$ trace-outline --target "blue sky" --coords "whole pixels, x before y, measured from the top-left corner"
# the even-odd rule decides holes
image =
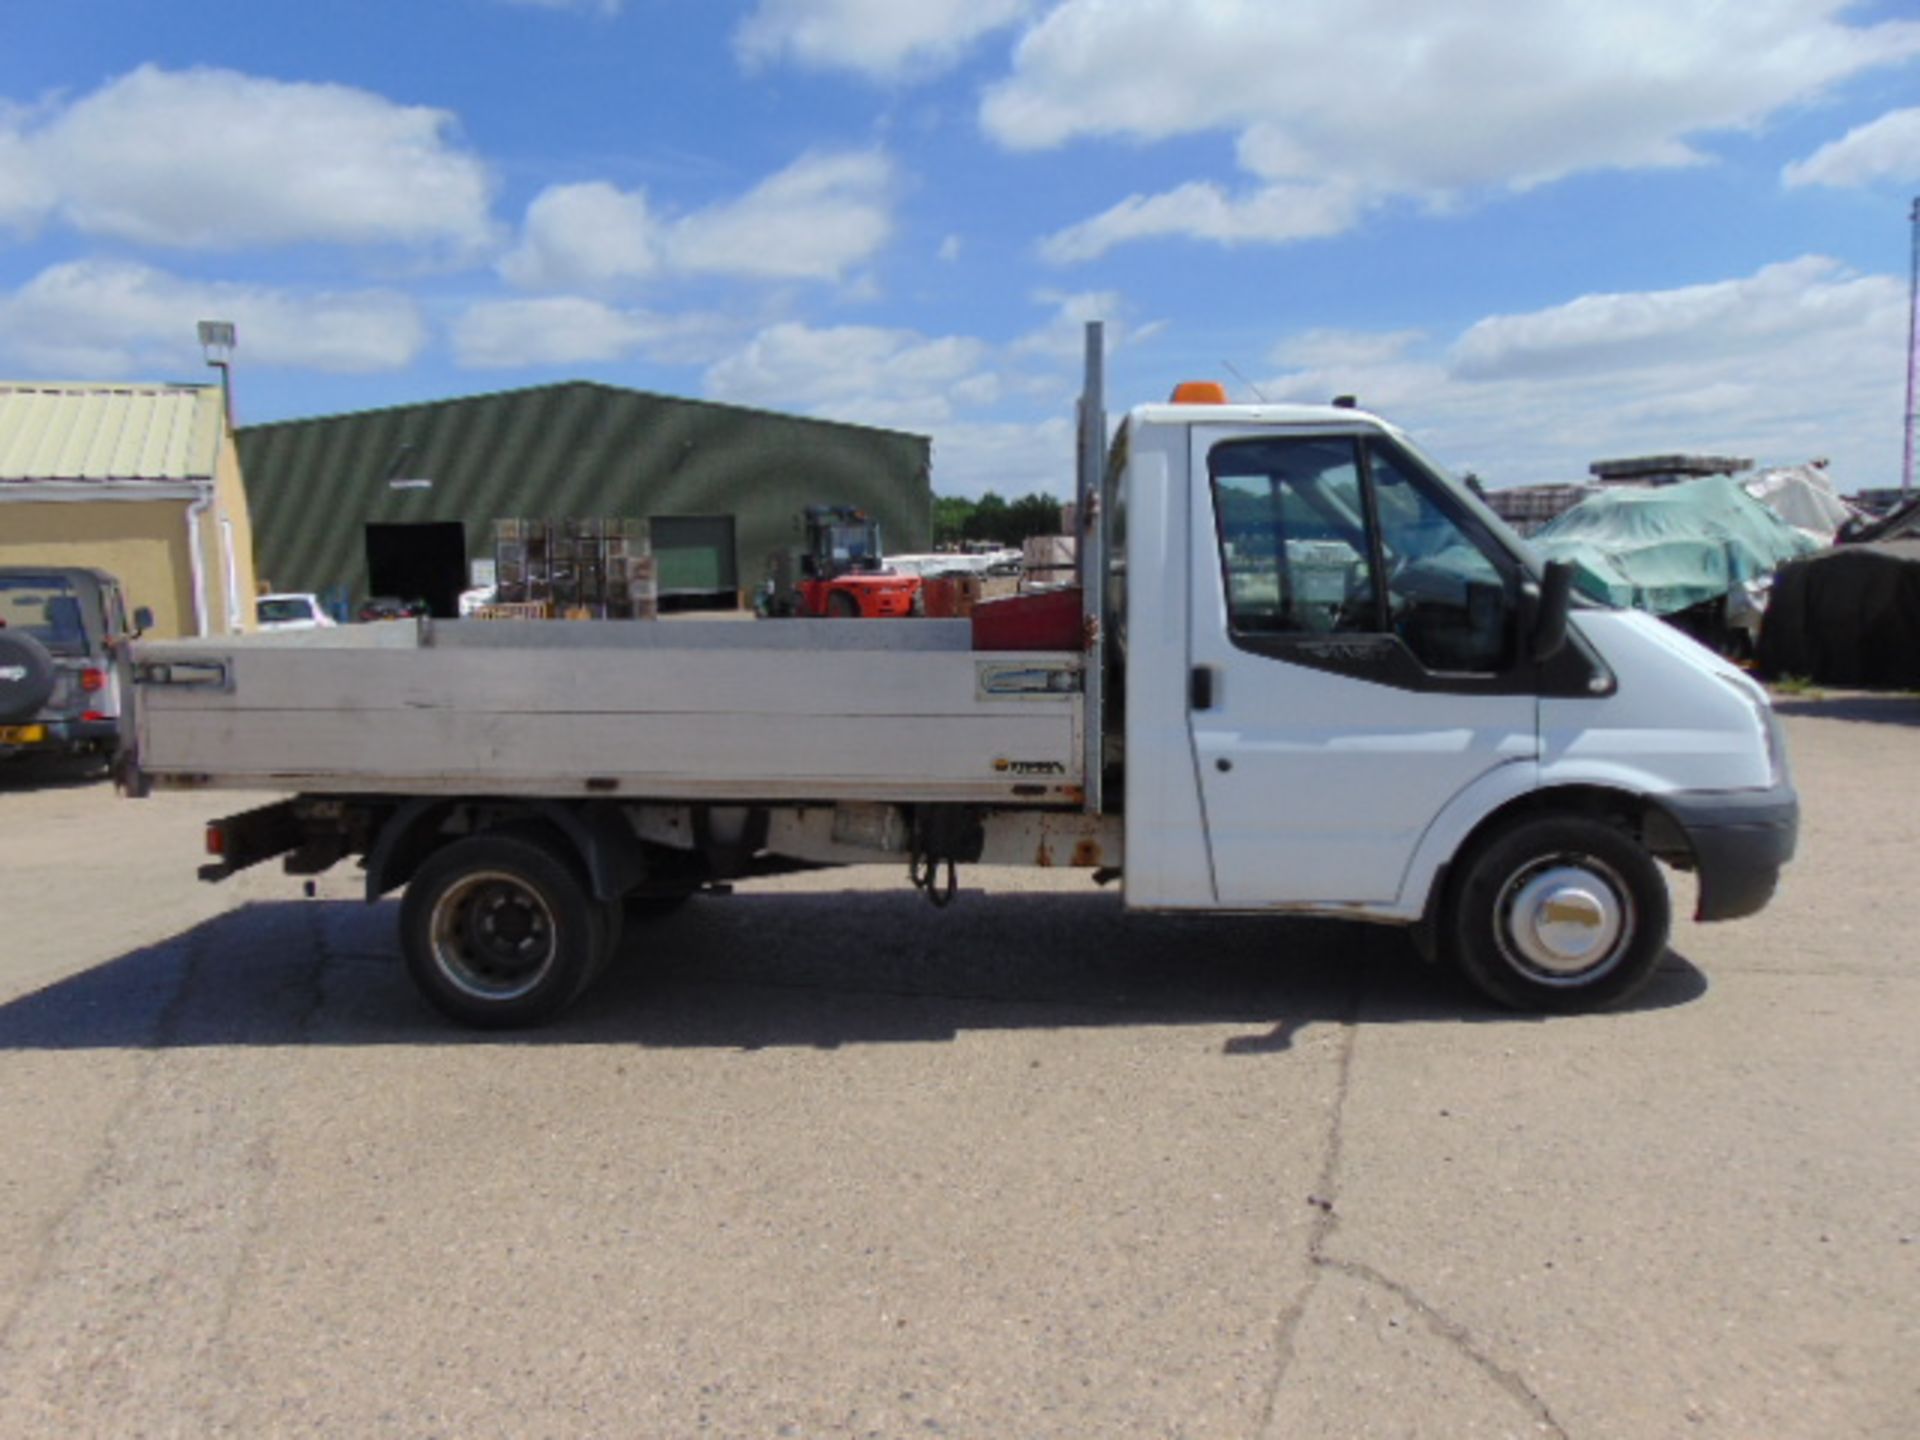
[[[1330,0],[244,0],[0,0],[0,376],[16,379],[197,378],[197,319],[238,323],[237,400],[243,424],[579,378],[914,430],[934,436],[937,491],[1069,491],[1080,321],[1109,322],[1112,407],[1161,399],[1180,378],[1222,378],[1238,398],[1319,400],[1351,392],[1494,485],[1580,478],[1596,457],[1699,448],[1781,464],[1828,456],[1843,489],[1899,483],[1907,330],[1910,197],[1920,192],[1920,5],[1803,0],[1711,5],[1659,0]]]

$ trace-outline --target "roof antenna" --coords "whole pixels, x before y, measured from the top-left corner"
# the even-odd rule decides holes
[[[1223,367],[1228,371],[1250,391],[1261,404],[1270,403],[1261,391],[1230,361],[1222,360]]]

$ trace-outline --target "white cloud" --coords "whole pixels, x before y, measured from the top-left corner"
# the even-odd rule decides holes
[[[951,417],[956,389],[971,384],[975,395],[991,351],[981,340],[963,337],[926,338],[910,331],[861,326],[814,328],[793,322],[767,327],[742,349],[714,365],[706,373],[706,392],[717,399],[772,407],[865,423],[924,427]]]
[[[57,110],[40,125],[0,137],[1,220],[11,199],[14,221],[55,216],[85,233],[159,246],[220,250],[304,242],[474,250],[489,239],[489,178],[481,161],[457,144],[454,118],[446,110],[397,105],[381,96],[342,85],[280,82],[217,69],[168,71],[148,64]]]
[[[877,252],[892,232],[888,200],[893,181],[892,162],[876,151],[805,155],[737,200],[698,211],[673,224],[669,253],[681,270],[773,279],[836,279]]]
[[[699,312],[665,317],[642,309],[617,307],[594,299],[576,296],[547,296],[475,303],[454,322],[452,339],[455,362],[468,369],[515,368],[612,362],[640,352],[665,363],[700,363],[711,358],[716,349],[738,329],[732,321]]]
[[[1710,358],[1763,344],[1790,347],[1800,340],[1871,324],[1887,298],[1883,279],[1848,275],[1833,260],[1811,256],[1765,267],[1750,277],[1662,291],[1584,296],[1558,307],[1525,315],[1490,317],[1472,325],[1452,348],[1452,369],[1464,379],[1493,379],[1591,373],[1598,368],[1646,365],[1653,356],[1664,366],[1684,365],[1696,356]]]
[[[1008,349],[1013,356],[1033,356],[1056,362],[1064,369],[1080,366],[1085,354],[1085,325],[1093,320],[1103,322],[1105,348],[1108,356],[1129,344],[1149,337],[1164,327],[1164,321],[1136,327],[1131,318],[1131,306],[1115,291],[1097,291],[1068,293],[1042,289],[1032,297],[1036,303],[1053,307],[1053,314],[1045,324],[1015,340]]]
[[[453,326],[452,339],[456,363],[469,368],[506,368],[616,360],[638,348],[647,330],[641,318],[594,300],[569,295],[480,303],[466,311]]]
[[[615,281],[650,277],[660,266],[660,224],[652,214],[644,194],[623,192],[602,181],[547,187],[529,204],[520,246],[501,261],[501,273],[512,283],[528,288],[595,287]]]
[[[989,489],[1008,499],[1041,492],[1070,499],[1075,483],[1076,428],[1070,419],[1062,417],[1032,422],[1008,421],[963,421],[930,427],[933,439],[931,471],[936,494],[977,498]]]
[[[1829,258],[1806,257],[1732,280],[1671,290],[1586,296],[1532,313],[1486,317],[1443,346],[1414,332],[1370,333],[1312,332],[1283,341],[1275,353],[1283,372],[1257,383],[1266,399],[1320,402],[1344,392],[1400,422],[1446,459],[1475,468],[1496,485],[1583,478],[1590,461],[1620,454],[1698,450],[1754,456],[1764,464],[1830,456],[1842,486],[1886,484],[1896,480],[1906,306],[1905,281],[1888,276],[1855,274]]]
[[[849,70],[879,81],[935,73],[956,63],[969,47],[984,36],[1023,19],[1033,9],[1033,0],[760,0],[755,10],[740,23],[734,34],[736,53],[749,66],[787,60],[807,68]]]
[[[1272,359],[1285,365],[1308,369],[1328,369],[1346,366],[1377,366],[1396,361],[1426,337],[1421,331],[1360,332],[1331,329],[1316,329],[1287,337],[1273,348]]]
[[[1210,182],[1195,181],[1157,195],[1128,197],[1103,213],[1057,232],[1041,241],[1041,255],[1051,263],[1067,264],[1096,258],[1119,244],[1150,238],[1185,236],[1226,244],[1271,243],[1332,236],[1352,228],[1367,204],[1360,191],[1345,185],[1277,185],[1257,187],[1235,197]]]
[[[201,361],[195,325],[204,318],[235,321],[241,366],[294,367],[341,372],[398,370],[412,363],[426,344],[427,330],[411,298],[391,291],[367,290],[344,293],[299,292],[258,285],[193,281],[135,263],[87,260],[60,264],[47,269],[11,295],[0,296],[0,350],[10,365],[65,377],[108,377],[137,373],[192,373]]]
[[[1806,159],[1786,165],[1781,178],[1788,187],[1812,186],[1857,187],[1883,180],[1901,182],[1920,180],[1920,107],[1893,111],[1848,132],[1845,136],[1824,146]]]
[[[1043,325],[1004,344],[963,336],[930,338],[912,331],[858,326],[814,328],[788,322],[771,326],[706,371],[705,392],[714,398],[929,434],[934,440],[933,478],[938,493],[977,495],[990,488],[1008,496],[1044,491],[1065,496],[1073,487],[1074,428],[1070,412],[1082,349],[1082,320],[1105,318],[1110,350],[1155,334],[1160,324],[1135,325],[1123,298],[1111,292],[1041,293],[1033,299],[1052,311]],[[1006,409],[1034,404],[1045,408],[1040,420],[1007,416]],[[997,406],[1004,418],[985,418]]]
[[[1398,194],[1439,206],[1486,188],[1523,188],[1591,169],[1701,164],[1701,137],[1754,128],[1785,107],[1807,102],[1850,75],[1920,54],[1920,23],[1848,24],[1849,0],[1750,0],[1738,7],[1674,5],[1668,0],[1489,0],[1477,6],[1435,6],[1424,0],[1209,0],[1064,0],[1022,37],[1009,75],[985,93],[980,120],[990,135],[1011,149],[1041,149],[1092,136],[1148,141],[1224,130],[1237,136],[1239,165],[1262,185],[1237,198],[1204,182],[1128,201],[1048,242],[1055,259],[1085,258],[1125,239],[1180,233],[1221,241],[1294,239],[1353,224],[1371,203]]]
[[[768,280],[837,280],[876,253],[891,235],[892,162],[878,151],[807,154],[737,198],[677,217],[659,214],[643,191],[624,192],[601,181],[547,188],[530,204],[521,244],[500,265],[510,282],[530,289],[613,288],[665,274],[717,274]]]
[[[30,231],[51,211],[56,199],[56,192],[35,161],[32,149],[25,137],[5,127],[5,116],[0,112],[0,230]]]

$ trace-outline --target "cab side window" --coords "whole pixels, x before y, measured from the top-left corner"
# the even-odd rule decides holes
[[[1214,449],[1211,466],[1231,629],[1238,634],[1326,634],[1372,628],[1374,616],[1371,560],[1367,542],[1358,453],[1350,438],[1305,437],[1233,443]]]
[[[1489,676],[1509,669],[1515,653],[1516,585],[1451,508],[1433,478],[1383,439],[1346,436],[1289,436],[1230,441],[1213,448],[1209,461],[1230,631],[1247,648],[1266,652],[1271,644],[1321,636],[1392,636],[1404,647],[1407,663],[1432,675]]]

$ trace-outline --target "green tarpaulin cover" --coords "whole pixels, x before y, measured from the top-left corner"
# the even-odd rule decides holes
[[[1559,515],[1531,538],[1543,557],[1573,563],[1578,586],[1597,598],[1665,616],[1726,594],[1731,588],[1768,576],[1784,562],[1817,550],[1818,544],[1750,496],[1729,477],[1717,476],[1667,486],[1606,491]]]

